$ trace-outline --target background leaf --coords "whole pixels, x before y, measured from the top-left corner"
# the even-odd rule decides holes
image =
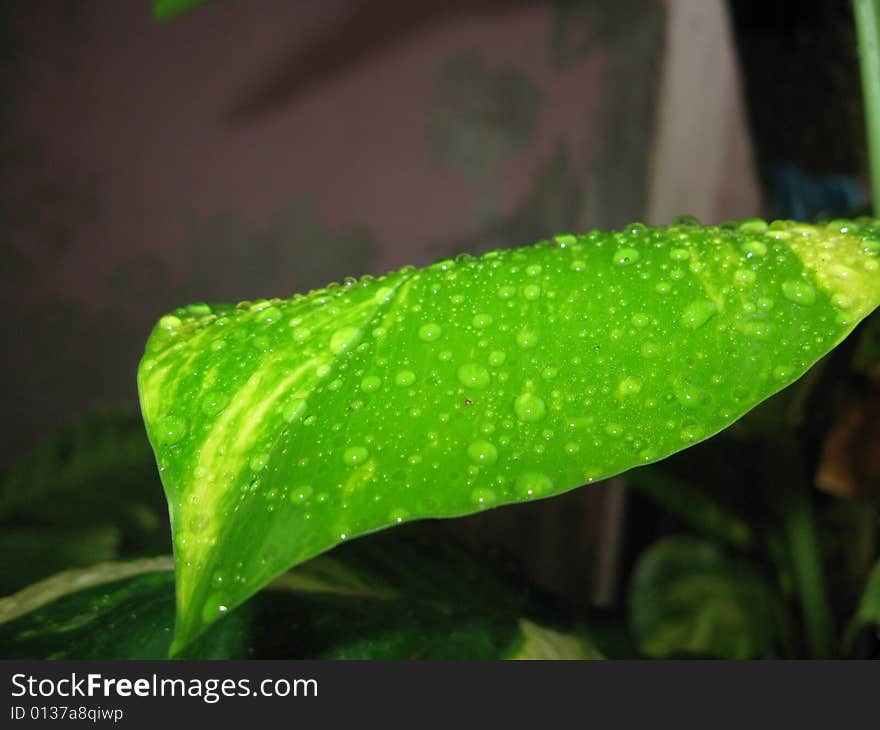
[[[352,537],[416,518],[457,516],[498,505],[548,496],[660,459],[714,434],[797,378],[840,341],[877,304],[880,291],[879,231],[873,222],[835,222],[822,226],[752,221],[705,229],[687,222],[653,230],[637,223],[620,232],[558,237],[531,247],[437,262],[422,270],[406,268],[378,279],[352,280],[288,300],[244,302],[235,307],[195,304],[161,318],[151,337],[138,374],[141,404],[168,497],[175,540],[178,598],[177,649],[287,568]]]
[[[0,595],[4,595],[46,576],[69,567],[82,566],[113,559],[117,553],[119,538],[118,532],[111,527],[68,529],[57,528],[47,529],[6,529],[0,532]]]
[[[154,20],[163,21],[171,19],[199,6],[207,4],[214,0],[155,0],[153,4],[153,16]]]
[[[856,614],[848,626],[844,640],[846,647],[851,650],[855,647],[857,641],[869,631],[873,631],[875,642],[880,641],[880,561],[878,561],[871,572],[869,577]]]
[[[332,556],[321,556],[280,577],[247,606],[220,621],[186,649],[184,656],[195,658],[516,658],[520,659],[603,658],[599,646],[619,647],[619,642],[602,626],[590,633],[585,628],[546,621],[539,598],[505,565],[451,545],[425,541],[418,530],[402,535],[385,535],[344,546]],[[129,564],[115,564],[63,574],[24,591],[17,599],[0,600],[0,652],[6,658],[164,658],[170,648],[174,619],[173,576],[168,558]]]
[[[95,410],[79,421],[64,425],[3,474],[0,480],[0,595],[12,592],[36,580],[68,567],[167,552],[169,536],[167,505],[163,497],[154,457],[139,414],[132,407],[106,406]]]
[[[733,659],[772,658],[786,655],[789,650],[790,633],[784,609],[771,584],[750,566],[727,558],[717,545],[693,537],[675,536],[662,539],[641,556],[634,572],[629,597],[632,630],[640,650],[646,655],[659,658],[691,655]]]

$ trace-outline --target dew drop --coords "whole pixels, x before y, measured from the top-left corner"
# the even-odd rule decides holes
[[[482,507],[488,507],[494,504],[497,500],[497,496],[492,490],[484,488],[477,488],[471,494],[471,501]]]
[[[202,612],[202,618],[205,623],[213,622],[220,616],[225,615],[228,611],[228,606],[226,600],[218,594],[214,594],[205,602]]]
[[[165,445],[171,445],[179,442],[185,437],[188,431],[188,424],[184,419],[176,416],[169,416],[162,421],[159,433],[159,442]]]
[[[514,411],[517,417],[521,422],[528,423],[537,422],[543,419],[546,414],[546,407],[544,401],[539,397],[531,393],[524,393],[517,397],[514,403]]]
[[[735,272],[734,277],[735,282],[741,285],[746,286],[753,284],[756,279],[756,273],[749,269],[740,269]]]
[[[518,477],[515,484],[516,490],[520,496],[527,497],[537,496],[549,490],[552,486],[552,480],[545,475],[539,472],[526,472]]]
[[[186,309],[189,314],[200,317],[202,317],[212,314],[212,309],[208,304],[199,302],[187,305]]]
[[[541,287],[536,284],[529,284],[522,287],[521,292],[523,297],[528,300],[534,300],[540,297],[541,291]]]
[[[613,263],[620,265],[628,265],[637,262],[640,258],[639,250],[629,247],[617,249],[613,257]]]
[[[699,388],[691,383],[683,380],[676,380],[673,384],[673,390],[676,400],[682,405],[686,407],[692,407],[700,404],[704,398],[703,394]]]
[[[495,367],[499,367],[503,365],[506,360],[506,353],[500,350],[496,350],[489,353],[488,358],[488,362],[490,366]]]
[[[642,390],[642,380],[637,377],[629,376],[621,380],[618,386],[618,394],[621,396],[629,396],[636,395]]]
[[[308,502],[313,493],[313,487],[306,485],[294,489],[290,491],[289,500],[290,502],[297,505],[302,505]]]
[[[533,332],[529,330],[521,330],[516,336],[516,341],[519,346],[525,349],[532,347],[537,343],[537,335]]]
[[[463,365],[459,368],[457,374],[459,382],[466,387],[481,389],[486,387],[490,381],[490,376],[486,368],[479,364],[471,362]]]
[[[389,521],[395,524],[400,524],[409,518],[409,514],[408,510],[403,509],[393,509],[389,514]]]
[[[478,329],[482,329],[487,327],[491,325],[493,321],[493,317],[487,313],[479,313],[474,316],[472,322],[473,326]]]
[[[182,322],[181,319],[173,315],[166,315],[161,318],[158,323],[159,327],[166,330],[171,331],[181,326]]]
[[[766,255],[768,251],[767,245],[761,241],[753,240],[743,244],[742,248],[745,253],[747,258],[762,257]]]
[[[228,406],[230,399],[229,395],[224,394],[214,393],[207,396],[201,403],[200,410],[206,415],[212,416],[220,413]]]
[[[260,318],[267,323],[274,323],[280,320],[282,316],[281,310],[277,307],[271,306],[264,310],[260,314]]]
[[[290,422],[300,419],[304,414],[307,408],[307,403],[306,399],[300,398],[292,398],[285,406],[282,411],[282,416],[285,421]]]
[[[773,374],[776,378],[780,380],[787,380],[791,378],[794,372],[792,367],[786,366],[778,366],[774,368]]]
[[[493,464],[497,461],[498,456],[496,447],[491,443],[485,440],[478,440],[471,443],[468,447],[467,452],[470,459],[477,464],[484,464],[488,465]]]
[[[369,454],[368,450],[362,446],[354,446],[346,449],[343,454],[343,463],[350,465],[356,465],[364,462],[368,458]]]
[[[443,332],[441,326],[435,323],[428,323],[419,328],[418,335],[419,339],[425,342],[431,342],[437,340]]]
[[[814,303],[816,298],[815,290],[807,282],[796,280],[791,280],[782,283],[782,290],[785,297],[791,301],[803,305],[810,305]]]
[[[252,471],[258,472],[264,469],[269,457],[268,454],[258,454],[251,458],[249,462],[249,465]]]
[[[395,384],[402,387],[412,385],[416,380],[415,373],[409,370],[400,370],[395,377]]]
[[[862,241],[862,252],[869,256],[873,257],[877,257],[880,253],[880,241],[872,240]]]
[[[357,328],[353,327],[343,327],[334,332],[330,339],[329,347],[332,353],[339,354],[347,349],[352,345],[358,334]]]
[[[374,375],[368,375],[363,378],[361,382],[361,390],[367,393],[371,393],[377,391],[381,386],[381,378]]]
[[[691,329],[697,329],[702,326],[717,313],[718,309],[714,303],[708,300],[695,300],[686,306],[681,318],[682,324]]]
[[[754,232],[758,233],[767,231],[768,225],[764,220],[757,218],[749,218],[740,222],[738,226],[738,230],[745,232]]]

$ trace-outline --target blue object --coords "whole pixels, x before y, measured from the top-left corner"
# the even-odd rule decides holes
[[[775,218],[811,221],[821,218],[842,216],[867,203],[866,192],[854,176],[839,174],[818,177],[809,175],[791,163],[784,163],[770,167],[768,175],[769,190],[773,207],[772,213]]]

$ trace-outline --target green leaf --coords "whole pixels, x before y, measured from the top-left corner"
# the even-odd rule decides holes
[[[880,640],[880,559],[871,571],[863,594],[860,601],[856,614],[847,627],[844,639],[844,647],[851,652],[854,648],[859,638],[869,630],[873,629],[877,640]]]
[[[174,621],[172,561],[168,558],[155,558],[125,563],[107,563],[84,569],[67,571],[33,585],[15,595],[0,600],[0,655],[7,659],[159,659],[167,657]],[[223,622],[187,648],[188,658],[221,659],[245,652],[241,627],[245,617],[238,615],[228,622]]]
[[[11,522],[38,521],[70,528],[74,522],[93,527],[97,515],[118,518],[120,512],[131,511],[131,500],[148,503],[162,501],[156,497],[155,461],[140,418],[132,407],[101,407],[77,421],[63,425],[5,472],[0,480],[0,519]],[[118,492],[121,484],[125,490],[113,500],[106,500],[107,490],[113,488]]]
[[[880,228],[873,222],[828,224],[822,227],[751,220],[718,228],[681,224],[655,230],[635,223],[623,232],[562,235],[528,248],[495,251],[330,286],[304,296],[216,306],[195,304],[162,317],[151,336],[138,373],[141,405],[170,506],[177,566],[177,649],[288,568],[355,536],[414,519],[457,516],[499,505],[550,496],[662,458],[710,436],[795,379],[844,338],[880,300]]]
[[[0,531],[4,532],[0,552],[16,557],[20,565],[16,569],[28,582],[56,570],[118,557],[121,551],[133,556],[167,551],[168,527],[155,459],[138,412],[130,406],[104,406],[74,422],[63,425],[5,472],[0,479]],[[13,589],[24,584],[12,585],[0,578],[0,588]],[[0,570],[8,580],[13,578],[12,573]],[[32,559],[22,562],[20,554],[27,554]],[[48,560],[36,559],[39,553],[45,555]],[[13,545],[19,541],[22,553]]]
[[[712,498],[712,483],[701,489],[680,478],[666,474],[654,467],[635,470],[627,479],[628,484],[662,504],[674,515],[683,522],[694,528],[716,537],[740,549],[750,549],[756,541],[753,532],[748,523],[731,510]]]
[[[213,0],[155,0],[153,4],[153,19],[159,21],[163,21],[171,19],[188,11],[199,6],[205,5]]]
[[[602,658],[590,635],[583,629],[552,628],[531,612],[528,589],[493,562],[448,545],[384,536],[344,546],[332,556],[321,556],[280,577],[242,609],[216,623],[186,649],[185,656],[192,658],[518,658]],[[117,563],[63,573],[0,602],[0,655],[9,658],[160,658],[168,655],[175,615],[170,557],[132,563]],[[598,640],[608,632],[599,627]]]
[[[51,574],[73,566],[82,566],[113,559],[117,552],[119,537],[116,529],[105,527],[93,528],[54,529],[17,528],[0,530],[0,595],[6,595]]]
[[[539,626],[525,619],[520,619],[519,626],[523,638],[522,643],[517,652],[510,658],[520,660],[561,660],[602,659],[606,658],[592,644],[588,638],[570,634],[565,634],[549,628]]]
[[[716,545],[696,538],[677,536],[663,539],[647,550],[639,559],[631,583],[629,599],[631,627],[641,652],[652,657],[695,655],[732,659],[771,658],[784,653],[790,637],[784,609],[771,584],[747,565],[727,558]]]

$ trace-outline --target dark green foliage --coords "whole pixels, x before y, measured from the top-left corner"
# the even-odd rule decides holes
[[[97,410],[80,421],[63,426],[31,453],[7,471],[0,480],[0,595],[11,592],[33,581],[65,568],[118,558],[166,552],[169,538],[166,510],[152,452],[148,444],[140,416],[131,407],[106,407]]]
[[[545,626],[539,599],[519,578],[495,560],[448,545],[440,545],[416,527],[403,533],[358,541],[308,563],[281,578],[244,608],[219,621],[180,656],[188,658],[337,658],[360,659],[413,658],[599,658],[598,645],[616,646],[613,632],[600,625],[597,639],[582,628]],[[0,625],[0,650],[5,658],[166,658],[174,624],[173,572],[154,570],[72,592]]]
[[[214,0],[155,0],[153,4],[153,16],[154,20],[161,21],[169,20],[190,10],[213,1]]]

